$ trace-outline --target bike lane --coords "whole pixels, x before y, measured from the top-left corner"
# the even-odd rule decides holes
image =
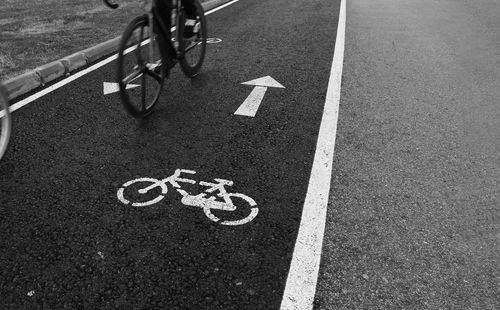
[[[223,42],[209,45],[202,74],[192,82],[184,77],[176,67],[153,114],[143,122],[134,121],[123,111],[117,94],[102,95],[103,82],[114,81],[114,62],[44,97],[14,113],[14,136],[8,155],[0,164],[2,194],[0,198],[1,228],[5,233],[1,245],[0,265],[2,270],[0,289],[6,307],[37,304],[55,308],[64,306],[96,308],[241,309],[279,309],[300,220],[324,103],[335,38],[339,3],[296,1],[241,1],[208,17],[209,37],[219,37]],[[240,193],[254,200],[259,213],[251,222],[236,226],[222,225],[209,219],[200,207],[188,206],[169,182],[167,196],[154,205],[138,207],[125,206],[116,195],[126,182],[139,178],[163,179],[173,174],[177,168],[197,173],[182,173],[182,177],[194,180],[196,184],[179,183],[185,191],[195,195],[208,189],[199,182],[215,182],[214,178],[234,181],[234,185],[225,187],[229,193]],[[286,88],[268,88],[255,118],[234,114],[255,86],[240,83],[269,75]],[[213,215],[224,220],[238,220],[247,215],[244,200],[233,196],[237,211],[212,210]],[[140,197],[143,201],[161,196],[159,187]]]

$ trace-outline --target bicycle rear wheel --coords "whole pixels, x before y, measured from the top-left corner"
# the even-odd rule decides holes
[[[121,99],[127,111],[134,117],[144,117],[151,113],[154,106],[158,100],[162,90],[163,84],[166,74],[166,68],[165,63],[166,57],[160,35],[155,35],[153,41],[149,37],[150,32],[148,16],[144,15],[136,18],[129,24],[123,34],[118,52],[117,71],[117,78],[119,86]]]
[[[186,18],[185,13],[181,15],[180,22],[180,30],[178,33],[178,37],[181,44],[180,48],[184,53],[184,57],[180,59],[180,63],[182,70],[187,77],[194,77],[199,74],[202,65],[204,60],[206,49],[207,29],[207,25],[203,7],[199,1],[194,2],[197,10],[196,25],[195,27],[199,29],[198,30],[196,38],[189,40],[184,40],[182,36],[183,34],[185,19]]]
[[[11,118],[9,108],[8,100],[6,94],[2,88],[0,88],[0,159],[2,158],[6,151],[10,136],[11,130]]]

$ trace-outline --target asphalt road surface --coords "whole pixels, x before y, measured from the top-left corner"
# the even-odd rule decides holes
[[[0,163],[0,309],[280,309],[300,224],[329,83],[341,1],[272,0],[242,0],[208,16],[209,36],[222,41],[209,46],[201,75],[190,81],[176,67],[152,115],[139,123],[124,111],[117,93],[103,94],[103,82],[114,82],[115,62],[109,63],[15,111],[13,137],[7,153]],[[340,110],[323,249],[314,305],[314,309],[439,309],[499,309],[499,140],[500,21],[500,4],[488,0],[431,1],[347,0],[347,19]],[[224,187],[235,204],[237,211],[202,208],[199,196],[189,201],[178,188],[193,196],[207,192],[207,183],[221,183],[216,178],[230,181]],[[277,87],[268,87],[255,117],[234,114],[256,86],[241,83],[270,76]],[[171,176],[163,193],[160,185],[143,195],[131,195],[143,186]]]

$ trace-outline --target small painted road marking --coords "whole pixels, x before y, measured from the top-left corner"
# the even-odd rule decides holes
[[[270,76],[260,78],[243,83],[241,84],[248,85],[253,85],[255,86],[251,93],[235,112],[234,114],[239,115],[251,117],[255,117],[258,110],[266,92],[268,87],[281,88],[286,88]]]
[[[180,183],[196,184],[195,180],[185,178],[181,178],[181,173],[188,174],[195,174],[195,171],[182,169],[176,169],[174,174],[162,180],[144,177],[125,182],[117,192],[117,199],[124,204],[139,207],[149,206],[159,202],[168,194],[168,183],[182,196],[181,203],[186,206],[190,206],[202,208],[206,216],[211,220],[220,224],[233,226],[245,224],[253,220],[258,215],[258,210],[256,202],[251,198],[246,195],[239,193],[228,193],[225,186],[233,186],[233,181],[215,178],[216,183],[201,181],[197,184],[207,188],[204,192],[196,195],[192,195],[182,189]],[[230,212],[243,208],[243,206],[236,206],[233,202],[232,198],[238,198],[246,202],[245,206],[250,209],[243,212],[247,215],[240,219],[221,220],[222,212],[217,212],[218,215],[213,214],[212,210],[216,210]],[[224,202],[215,199],[222,198]],[[138,196],[144,197],[142,199],[136,198]],[[211,192],[214,196],[208,196]],[[155,194],[150,194],[155,190]],[[127,198],[131,196],[135,198]],[[134,199],[135,201],[129,200]]]
[[[206,41],[207,44],[215,44],[220,43],[223,41],[219,38],[207,38]]]
[[[103,91],[104,95],[106,95],[120,91],[119,90],[119,84],[117,83],[103,82]],[[133,88],[138,87],[141,85],[135,84],[127,84],[126,89],[130,89]]]

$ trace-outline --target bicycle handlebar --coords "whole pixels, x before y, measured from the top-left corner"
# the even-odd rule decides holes
[[[116,9],[120,6],[119,5],[115,3],[112,3],[108,0],[103,0],[103,1],[109,8]]]

